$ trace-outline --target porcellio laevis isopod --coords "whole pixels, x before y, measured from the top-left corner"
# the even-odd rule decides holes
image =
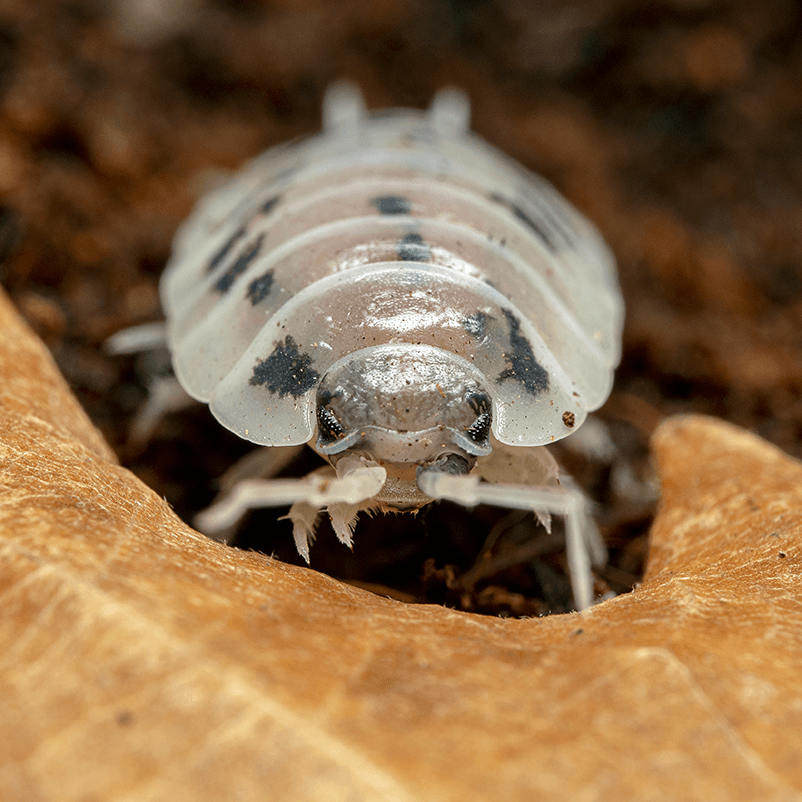
[[[559,480],[553,459],[540,447],[571,434],[608,397],[620,352],[623,307],[612,256],[594,227],[550,186],[468,131],[469,103],[461,91],[442,90],[427,111],[397,110],[368,114],[356,87],[339,83],[326,94],[322,134],[271,149],[202,201],[180,231],[160,288],[175,373],[188,394],[206,403],[222,424],[247,440],[270,447],[309,445],[330,464],[302,480],[246,480],[201,516],[200,527],[210,531],[228,526],[250,507],[289,505],[296,547],[307,560],[319,511],[327,509],[339,539],[349,545],[359,510],[410,511],[443,497],[467,505],[485,503],[566,515],[566,544],[575,604],[580,609],[592,603],[591,561],[603,552],[580,493]]]

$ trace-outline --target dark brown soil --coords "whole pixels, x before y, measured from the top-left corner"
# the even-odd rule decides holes
[[[146,394],[135,360],[107,357],[100,346],[116,330],[160,317],[157,284],[176,228],[210,180],[270,145],[318,128],[321,93],[335,77],[352,77],[363,87],[369,106],[424,106],[442,84],[460,84],[473,98],[474,130],[553,182],[597,223],[618,257],[627,313],[623,360],[613,395],[599,414],[618,448],[611,462],[560,449],[561,457],[600,505],[598,517],[611,550],[611,566],[600,575],[599,589],[627,590],[641,571],[655,492],[647,452],[649,434],[663,416],[682,411],[708,412],[745,426],[799,457],[802,420],[802,10],[792,0],[667,0],[663,2],[478,0],[295,0],[156,0],[149,4],[94,0],[5,0],[0,9],[0,247],[4,286],[45,341],[86,409],[129,466],[188,518],[212,498],[217,477],[249,446],[218,426],[203,407],[168,417],[145,450],[127,446],[128,423]],[[313,567],[396,595],[498,614],[535,614],[564,608],[566,589],[560,550],[535,560],[537,530],[519,515],[439,505],[416,517],[390,516],[358,526],[354,554],[342,549],[324,527],[313,553]],[[239,543],[294,560],[287,523],[263,511],[252,515]],[[301,474],[315,465],[312,453],[292,470]]]

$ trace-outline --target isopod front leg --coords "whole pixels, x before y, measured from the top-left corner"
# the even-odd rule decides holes
[[[231,527],[247,512],[252,509],[290,505],[288,517],[293,525],[293,535],[299,554],[309,563],[309,546],[314,536],[319,510],[327,508],[332,518],[332,523],[339,540],[347,545],[351,545],[351,529],[357,512],[370,506],[369,500],[381,490],[386,480],[386,469],[361,459],[343,460],[336,471],[327,465],[302,479],[252,479],[240,481],[222,498],[196,516],[195,526],[210,537]]]
[[[587,530],[589,518],[583,493],[575,488],[558,486],[554,487],[539,487],[527,485],[504,485],[480,483],[478,476],[457,476],[451,475],[434,467],[420,470],[417,482],[421,491],[432,498],[449,500],[470,507],[482,504],[546,512],[566,516],[566,550],[572,591],[576,608],[582,611],[593,604],[593,576],[591,570],[591,550],[588,544],[593,536]]]
[[[208,509],[223,501],[241,484],[255,480],[267,481],[275,478],[282,471],[305,449],[304,445],[283,447],[263,447],[254,449],[230,466],[218,480],[219,490]],[[211,538],[222,543],[229,543],[238,531],[239,517],[229,525],[205,533]]]

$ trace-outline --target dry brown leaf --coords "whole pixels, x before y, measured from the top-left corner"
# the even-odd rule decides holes
[[[661,426],[655,442],[664,484],[664,505],[654,528],[649,574],[639,589],[582,613],[532,620],[502,620],[383,599],[308,570],[215,544],[183,525],[163,501],[118,465],[71,396],[45,351],[3,299],[0,303],[0,411],[3,496],[0,505],[2,623],[0,627],[0,799],[10,800],[355,800],[801,800],[802,608],[800,601],[802,466],[751,435],[707,418],[676,419]]]

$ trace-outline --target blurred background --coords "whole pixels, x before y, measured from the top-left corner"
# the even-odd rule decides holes
[[[206,187],[270,145],[319,129],[321,96],[329,82],[347,76],[360,84],[370,108],[427,105],[435,91],[446,83],[463,87],[472,98],[474,131],[551,181],[596,223],[616,254],[627,311],[623,358],[612,397],[597,416],[596,442],[559,444],[559,456],[595,500],[612,561],[599,577],[599,592],[622,592],[639,579],[657,495],[647,440],[665,415],[691,411],[713,414],[746,427],[798,457],[802,450],[802,13],[793,0],[539,0],[36,0],[0,0],[0,253],[3,284],[34,330],[43,338],[85,408],[126,463],[188,520],[212,499],[224,471],[251,448],[216,424],[203,406],[167,417],[147,444],[130,443],[127,432],[154,369],[141,360],[106,356],[101,344],[120,328],[159,319],[158,282],[177,227]],[[434,601],[490,614],[534,614],[564,609],[566,588],[560,549],[532,557],[533,524],[520,515],[482,509],[472,512],[442,505],[416,517],[392,516],[358,525],[355,554],[345,551],[322,526],[312,566],[409,601]],[[289,525],[267,512],[252,515],[238,542],[293,561]],[[290,468],[300,476],[317,465],[311,452]]]

